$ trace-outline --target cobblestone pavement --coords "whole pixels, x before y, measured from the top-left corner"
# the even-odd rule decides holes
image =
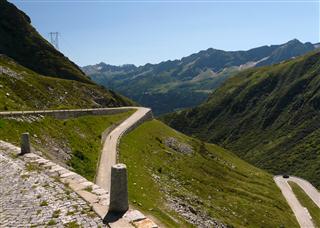
[[[18,155],[21,149],[9,143],[0,140],[0,228],[5,227],[46,227],[50,226],[55,227],[104,227],[103,220],[107,215],[109,204],[109,192],[79,175],[34,153],[28,153],[22,156]],[[109,227],[114,228],[158,228],[157,224],[137,210],[129,209],[123,216],[116,219],[105,219]]]
[[[86,201],[85,201],[65,184],[61,183],[58,179],[41,171],[42,167],[35,164],[25,161],[18,156],[15,148],[4,148],[0,146],[0,227],[28,227],[37,226],[44,227],[50,225],[53,227],[78,227],[76,223],[82,227],[104,227],[102,220],[92,209]]]

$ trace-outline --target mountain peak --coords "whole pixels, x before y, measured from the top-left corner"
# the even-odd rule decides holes
[[[287,42],[287,44],[302,44],[302,42],[295,38]]]
[[[96,65],[101,66],[102,66],[109,65],[104,62],[102,61]]]

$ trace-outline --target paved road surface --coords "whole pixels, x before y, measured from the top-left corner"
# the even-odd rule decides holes
[[[102,152],[101,154],[99,166],[97,171],[96,180],[96,184],[104,188],[108,192],[110,188],[111,174],[111,167],[116,164],[117,154],[117,146],[118,140],[122,135],[124,133],[133,125],[146,115],[147,113],[151,111],[149,108],[134,107],[138,110],[128,118],[117,127],[107,136],[103,146]]]
[[[275,175],[274,180],[284,196],[295,215],[300,226],[304,228],[312,228],[314,227],[311,216],[306,208],[302,206],[296,197],[291,188],[288,182],[289,181],[291,181],[297,183],[306,193],[315,203],[320,209],[320,193],[307,181],[297,177],[284,178],[281,176],[276,176]]]
[[[320,209],[320,192],[309,182],[303,179],[298,177],[290,176],[291,177],[287,180],[294,182],[300,186],[313,201]]]

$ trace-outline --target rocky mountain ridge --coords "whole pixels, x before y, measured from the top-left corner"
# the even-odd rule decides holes
[[[210,48],[191,55],[178,60],[171,60],[162,62],[158,64],[148,64],[137,67],[133,65],[113,66],[102,63],[96,65],[86,66],[82,68],[94,81],[108,87],[129,97],[142,105],[152,108],[157,115],[197,105],[204,101],[212,91],[219,87],[226,79],[231,77],[240,71],[248,68],[275,64],[299,56],[315,49],[317,47],[309,42],[303,43],[295,39],[284,44],[278,45],[263,46],[245,51],[226,51]]]

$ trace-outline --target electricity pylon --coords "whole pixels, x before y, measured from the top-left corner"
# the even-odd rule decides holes
[[[50,37],[51,43],[58,51],[59,49],[59,32],[51,32],[49,33]]]

